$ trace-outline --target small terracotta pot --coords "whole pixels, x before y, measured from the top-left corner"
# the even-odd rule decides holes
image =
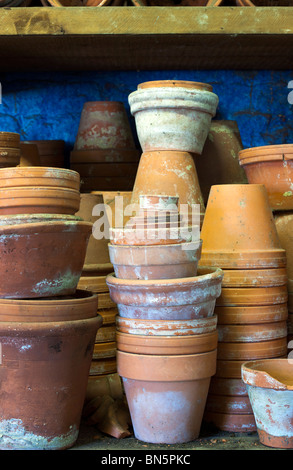
[[[75,292],[81,273],[92,225],[88,222],[72,221],[50,221],[52,222],[29,223],[14,225],[0,226],[1,275],[0,298],[28,298],[67,295],[71,295]]]
[[[277,231],[280,241],[281,246],[286,252],[287,263],[286,268],[287,274],[288,280],[287,278],[288,293],[293,292],[293,239],[292,235],[293,225],[293,216],[292,212],[276,212],[274,218]]]
[[[34,323],[1,322],[0,328],[1,354],[2,362],[1,367],[0,418],[0,450],[50,450],[65,449],[74,445],[78,436],[81,417],[85,396],[95,337],[97,331],[102,321],[100,316],[84,320]]]
[[[209,393],[213,395],[222,395],[231,397],[240,396],[247,396],[247,392],[246,387],[241,378],[223,378],[212,376],[210,386]],[[241,370],[241,365],[239,367]],[[240,374],[241,377],[241,371]]]
[[[171,444],[191,441],[198,438],[211,377],[215,373],[216,365],[216,350],[206,353],[175,356],[158,356],[126,353],[121,351],[117,351],[117,370],[122,379],[131,416],[135,437],[140,440],[146,442]]]
[[[179,86],[174,86],[172,81],[161,81],[160,87],[156,81],[154,88],[149,83],[147,87],[139,86],[137,90],[131,93],[128,98],[131,113],[135,119],[138,138],[143,152],[157,150],[179,150],[188,152],[201,154],[211,123],[211,119],[215,116],[218,103],[218,96],[211,91],[204,90],[201,83],[200,88],[195,81],[193,87],[190,83],[186,88],[181,81]]]
[[[65,168],[65,157],[64,153],[65,149],[65,142],[62,140],[35,140],[33,141],[25,141],[21,143],[26,143],[33,144],[37,145],[40,161],[40,165],[46,167]]]
[[[265,187],[262,185],[248,184],[246,185],[226,185],[212,186],[201,231],[201,237],[203,241],[201,263],[205,265],[217,266],[220,262],[223,269],[243,269],[248,268],[261,269],[269,267],[285,267],[285,251],[281,247]]]
[[[288,301],[287,285],[283,286],[272,287],[240,288],[222,288],[220,297],[217,300],[217,306],[252,306],[259,305],[266,306],[264,305],[282,304]]]
[[[22,186],[24,187],[12,188],[8,188],[0,189],[0,215],[13,214],[45,213],[68,214],[74,214],[79,210],[80,202],[80,195],[79,191],[73,189],[57,187],[36,187]]]
[[[223,270],[224,274],[222,285],[224,287],[230,288],[251,287],[267,287],[282,286],[287,284],[287,273],[286,268],[275,268],[270,269],[252,269],[242,270],[238,269],[230,270]]]
[[[287,351],[287,334],[286,337],[267,341],[249,342],[241,342],[237,343],[227,342],[218,342],[218,360],[235,361],[245,361],[263,359],[273,358],[282,356],[286,355]]]
[[[59,188],[65,188],[77,191],[79,191],[80,185],[80,177],[78,173],[72,170],[60,168],[40,167],[36,166],[24,166],[26,167],[4,168],[0,169],[0,185],[1,189],[8,188],[14,188],[14,189],[23,187],[48,188],[52,187],[56,189]],[[26,146],[31,144],[22,144]]]
[[[116,278],[113,274],[108,275],[106,280],[112,300],[117,304],[118,310],[120,315],[130,318],[144,318],[184,320],[194,318],[201,318],[207,316],[212,316],[216,299],[220,294],[221,289],[222,273],[221,269],[215,269],[211,268],[199,270],[198,276],[191,278],[168,280],[148,280],[144,281],[138,280],[124,280]]]
[[[117,350],[138,354],[161,355],[171,355],[169,356],[184,354],[196,354],[211,351],[217,348],[218,336],[217,330],[211,333],[180,336],[174,336],[158,335],[154,336],[150,335],[123,333],[118,330],[116,334]]]
[[[259,437],[261,443],[267,446],[272,447],[293,449],[293,361],[289,359],[273,359],[274,360],[248,362],[242,365],[242,379],[246,383],[249,397],[255,418]]]
[[[222,413],[210,412],[205,412],[204,415],[203,420],[208,423],[212,424],[221,430],[229,432],[245,433],[256,432],[256,426],[254,417],[253,413],[241,414]]]
[[[293,176],[293,145],[287,144],[285,145],[276,145],[252,148],[243,150],[239,152],[239,163],[244,169],[250,184],[262,184],[266,187],[271,208],[274,210],[293,210],[293,204],[292,180]]]
[[[279,338],[284,338],[287,334],[287,321],[280,321],[282,322],[264,323],[248,325],[218,325],[218,329],[219,339],[220,342],[245,342],[268,341],[273,340]]]
[[[172,335],[173,336],[181,336],[210,333],[215,331],[217,327],[217,317],[214,315],[211,317],[201,319],[185,320],[157,320],[133,319],[129,319],[118,316],[116,318],[116,323],[117,331],[123,333],[139,335],[160,336]]]
[[[122,279],[136,279],[140,280],[163,279],[176,279],[196,276],[198,263],[201,251],[201,241],[177,244],[137,246],[117,245],[108,244],[110,260],[113,265],[116,277]]]
[[[74,150],[116,149],[124,149],[135,148],[134,142],[125,107],[122,102],[110,101],[95,101],[84,103],[82,111],[78,130],[74,146]]]
[[[267,323],[283,321],[288,318],[288,307],[286,302],[282,304],[278,304],[265,306],[251,306],[247,307],[241,306],[216,306],[214,311],[218,318],[218,325],[242,324],[246,325]]]
[[[40,166],[40,158],[37,145],[35,144],[25,143],[21,142],[20,145],[20,150],[21,154],[20,161],[20,167],[25,167]]]

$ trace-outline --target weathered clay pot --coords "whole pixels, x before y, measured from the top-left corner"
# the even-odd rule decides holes
[[[183,320],[212,316],[216,300],[221,291],[222,271],[214,268],[206,269],[201,268],[198,272],[198,276],[184,279],[150,280],[125,280],[116,278],[113,274],[108,275],[106,280],[112,300],[117,304],[119,314],[123,317],[133,318]]]
[[[287,321],[279,321],[281,322],[264,323],[248,325],[218,325],[218,333],[220,342],[245,342],[268,341],[273,340],[279,338],[284,338],[287,334]]]
[[[38,323],[45,322],[77,321],[97,316],[98,297],[89,292],[80,290],[76,290],[75,294],[68,296],[33,299],[0,299],[0,322],[23,322],[27,323],[32,322]]]
[[[20,150],[21,154],[20,159],[20,167],[25,167],[40,166],[40,158],[38,148],[36,144],[32,144],[24,142],[20,142]]]
[[[267,287],[282,286],[287,284],[287,275],[286,268],[272,268],[270,269],[249,269],[245,270],[235,269],[223,269],[224,276],[223,278],[222,287],[232,288],[251,287]]]
[[[211,351],[217,348],[218,336],[217,330],[210,333],[180,336],[154,335],[135,334],[123,333],[118,330],[116,334],[117,350],[138,354],[161,355],[167,355],[196,354]]]
[[[1,322],[0,328],[1,354],[1,361],[0,424],[0,450],[49,450],[65,449],[75,444],[78,435],[96,332],[102,321],[101,317],[96,316],[92,318],[74,321],[30,323],[20,322]]]
[[[222,306],[246,306],[263,305],[261,306],[276,304],[282,304],[288,301],[288,297],[287,286],[267,287],[257,287],[245,288],[247,287],[239,288],[228,288],[226,287],[222,288],[220,297],[217,300],[217,305]]]
[[[25,186],[15,188],[13,187],[0,189],[0,215],[13,214],[45,213],[68,214],[74,214],[79,210],[80,202],[80,194],[78,190],[59,187],[44,187]]]
[[[139,86],[136,91],[132,92],[128,98],[131,113],[135,119],[138,138],[143,152],[155,150],[179,150],[188,152],[201,154],[210,126],[212,117],[215,116],[218,103],[218,96],[211,91],[204,90],[201,84],[198,88],[197,82],[191,83],[186,88],[181,81],[180,86],[173,86],[173,81],[162,81],[161,83],[155,82],[153,88],[149,82],[147,87]]]
[[[280,268],[286,265],[285,251],[281,247],[265,187],[257,184],[248,184],[244,185],[226,185],[212,186],[201,231],[201,237],[203,241],[201,261],[201,265],[219,266],[224,269],[262,269],[270,267]]]
[[[80,177],[78,173],[72,170],[61,168],[57,168],[32,166],[24,166],[26,167],[4,168],[0,169],[0,185],[1,189],[8,188],[14,188],[14,190],[23,187],[48,188],[52,187],[56,189],[61,188],[65,188],[79,191],[80,185]],[[26,146],[31,144],[22,144]]]
[[[157,245],[135,246],[108,244],[110,260],[113,265],[116,277],[123,279],[137,279],[141,280],[162,279],[176,279],[196,276],[198,263],[201,251],[201,241],[177,244]]]
[[[0,226],[14,225],[23,224],[33,223],[48,222],[82,222],[81,218],[74,215],[62,214],[46,214],[39,213],[35,214],[23,214],[1,215],[0,218]]]
[[[216,365],[216,350],[207,353],[172,356],[160,356],[127,353],[117,350],[117,370],[122,379],[131,416],[135,437],[140,440],[146,442],[171,444],[191,441],[198,438],[211,377],[215,373]]]
[[[62,140],[34,140],[32,141],[25,141],[22,143],[28,143],[37,145],[40,159],[41,166],[50,167],[61,168],[65,168],[65,157],[64,153],[65,149],[65,142]]]
[[[293,448],[293,361],[289,359],[272,359],[274,360],[256,361],[242,364],[242,379],[246,383],[249,397],[255,418],[260,442],[266,446],[291,449]]]
[[[292,212],[284,212],[276,212],[274,218],[277,231],[280,241],[281,246],[286,252],[287,263],[286,268],[288,280],[287,278],[288,293],[293,292],[293,238],[292,234],[293,226],[293,216]]]
[[[50,222],[29,223],[1,226],[0,231],[1,279],[0,298],[25,298],[70,295],[74,294],[81,274],[92,225],[88,222],[74,221],[48,221]]]
[[[279,304],[264,306],[215,306],[215,314],[218,318],[218,325],[243,324],[247,325],[254,324],[266,323],[283,321],[288,318],[288,308],[287,303],[282,303],[284,304]]]
[[[218,342],[218,360],[234,361],[238,361],[242,360],[245,361],[263,359],[280,357],[281,356],[285,356],[287,352],[287,334],[285,337],[267,341],[247,342],[237,342],[239,343],[231,342]]]
[[[114,149],[124,149],[135,148],[134,142],[125,107],[122,102],[110,101],[95,101],[84,103],[82,111],[78,130],[74,146],[74,150]]]
[[[194,155],[194,159],[196,167],[205,206],[207,203],[211,186],[221,184],[247,184],[247,178],[244,170],[240,165],[237,157],[239,152],[243,147],[238,126],[236,121],[224,120],[213,120],[203,150],[202,155]]]
[[[259,147],[246,149],[239,152],[239,163],[244,169],[250,184],[262,184],[266,187],[271,208],[274,210],[293,210],[293,193],[292,189],[293,173],[293,145],[287,144],[285,145],[276,145]]]
[[[116,318],[116,323],[117,331],[124,333],[139,335],[139,334],[153,336],[164,336],[168,335],[177,336],[181,336],[210,333],[215,331],[217,327],[217,318],[214,314],[212,317],[189,320],[158,320],[132,319],[124,318],[118,315]]]

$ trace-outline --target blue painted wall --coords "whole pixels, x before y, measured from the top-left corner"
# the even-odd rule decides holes
[[[212,84],[215,92],[219,97],[220,101],[216,118],[237,120],[244,147],[293,142],[293,106],[288,101],[288,82],[293,79],[293,71],[179,71],[130,71],[126,72],[41,73],[2,74],[0,78],[2,89],[2,103],[0,107],[0,130],[19,132],[22,140],[47,139],[64,139],[68,152],[73,146],[84,101],[107,100],[123,101],[128,113],[135,137],[136,133],[133,119],[130,114],[127,96],[136,89],[138,83],[149,80],[164,79],[182,79],[206,82]]]

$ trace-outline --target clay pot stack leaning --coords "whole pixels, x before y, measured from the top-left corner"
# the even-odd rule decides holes
[[[21,143],[26,144],[24,143],[35,145],[37,146],[40,162],[39,166],[58,168],[66,168],[65,153],[65,140],[32,140],[30,141],[24,141]]]
[[[211,188],[201,235],[203,241],[200,265],[220,267],[223,271],[222,292],[216,303],[215,313],[218,318],[218,329],[219,337],[216,375],[212,379],[204,419],[225,431],[245,432],[256,430],[254,416],[247,393],[241,378],[241,364],[245,361],[287,356],[287,320],[288,316],[287,291],[286,254],[280,243],[265,187],[261,185],[245,184],[247,185],[216,185]]]
[[[13,167],[19,165],[21,153],[20,152],[20,135],[17,133],[9,132],[5,132],[1,131],[0,134],[0,168]]]
[[[139,153],[136,149],[125,107],[122,102],[110,101],[84,102],[74,148],[70,155],[70,167],[81,175],[81,192],[102,191],[127,191],[132,190],[137,169],[139,157]]]

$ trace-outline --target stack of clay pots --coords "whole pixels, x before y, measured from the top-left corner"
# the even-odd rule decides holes
[[[70,170],[29,166],[0,169],[0,271],[1,277],[0,300],[1,385],[0,398],[0,449],[64,449],[73,445],[77,439],[96,334],[102,323],[102,317],[97,314],[97,296],[84,290],[77,289],[84,262],[88,242],[93,225],[74,215],[79,207],[79,174]]]
[[[19,165],[20,161],[20,135],[17,133],[8,132],[0,131],[0,168],[13,167]]]
[[[205,420],[214,424],[220,429],[228,431],[244,432],[256,430],[254,417],[245,385],[241,379],[241,365],[244,361],[285,357],[287,350],[287,320],[288,314],[287,297],[286,252],[281,247],[265,187],[257,184],[245,184],[243,185],[214,185],[211,189],[201,233],[203,242],[201,263],[205,266],[214,266],[222,268],[224,274],[221,294],[216,303],[215,313],[218,318],[219,341],[218,346],[217,372],[212,379],[205,414]]]
[[[123,103],[114,101],[99,101],[95,102],[86,102],[83,107],[78,130],[74,146],[70,156],[70,167],[81,175],[81,192],[102,191],[125,191],[132,190],[138,164],[139,154],[135,146],[130,126],[125,108]]]
[[[199,219],[197,227],[198,238],[188,239],[175,231],[180,224],[178,212],[178,197],[141,195],[139,212],[124,227],[111,230],[109,247],[110,259],[114,267],[115,274],[108,275],[106,280],[112,300],[117,304],[119,313],[116,318],[117,370],[122,378],[135,436],[142,441],[156,443],[176,443],[190,441],[198,437],[211,376],[215,373],[217,346],[217,319],[214,313],[215,302],[221,291],[222,272],[218,269],[204,269],[198,272],[198,262],[201,250],[201,242],[199,238]]]
[[[272,145],[247,149],[243,150],[239,153],[239,162],[246,172],[248,180],[250,184],[264,184],[267,190],[270,206],[273,212],[277,231],[282,248],[286,251],[287,262],[288,292],[288,307],[289,311],[288,320],[288,353],[290,350],[289,343],[292,339],[293,323],[293,238],[292,234],[293,226],[293,193],[292,189],[293,173],[293,144],[284,144],[282,145]]]

